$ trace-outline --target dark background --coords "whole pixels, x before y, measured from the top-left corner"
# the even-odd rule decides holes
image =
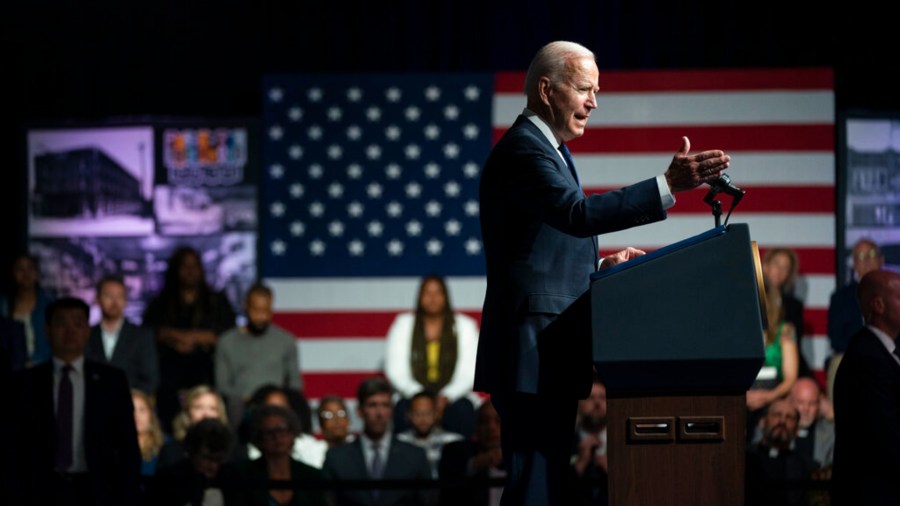
[[[24,132],[28,125],[138,120],[151,117],[257,117],[260,112],[260,77],[273,72],[523,71],[537,48],[557,38],[578,41],[594,51],[602,70],[785,67],[831,66],[835,71],[836,109],[839,115],[850,110],[885,111],[900,110],[897,82],[897,30],[886,10],[865,2],[814,3],[726,1],[599,0],[490,2],[486,0],[366,2],[322,1],[271,1],[111,0],[68,2],[35,0],[6,5],[0,21],[3,61],[1,79],[6,112],[2,125],[5,183],[0,186],[0,199],[13,214],[3,225],[2,267],[26,247],[26,170]]]

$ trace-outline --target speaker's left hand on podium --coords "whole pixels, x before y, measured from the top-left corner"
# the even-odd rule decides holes
[[[605,257],[601,260],[600,267],[601,269],[609,267],[646,254],[644,251],[631,247],[627,247],[627,248],[611,255]]]

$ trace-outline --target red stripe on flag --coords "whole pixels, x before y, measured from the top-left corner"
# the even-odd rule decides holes
[[[357,390],[360,383],[365,380],[375,376],[384,377],[380,371],[341,371],[330,373],[302,373],[304,388],[304,395],[309,399],[318,399],[327,395],[336,395],[344,398],[355,399],[357,394]]]
[[[747,70],[743,69],[675,71],[654,70],[636,71],[600,71],[600,93],[635,92],[723,91],[764,90],[808,90],[819,89],[831,91],[834,86],[834,71],[829,68],[800,68],[796,69],[759,69]],[[525,72],[502,72],[495,75],[495,93],[517,93],[524,94]]]
[[[688,136],[692,141],[691,151],[696,152],[713,149],[724,149],[729,152],[748,151],[809,151],[834,152],[834,125],[819,125],[799,124],[791,125],[779,124],[775,125],[703,126],[627,127],[601,127],[587,128],[584,135],[567,143],[574,154],[583,153],[637,153],[660,152],[674,154],[680,146],[682,136]],[[505,132],[507,128],[493,128],[493,142],[497,142]]]
[[[339,311],[278,311],[273,316],[273,322],[282,327],[298,338],[341,338],[354,337],[384,339],[399,311]],[[459,311],[473,318],[480,325],[481,311]]]
[[[810,308],[808,307],[804,309],[804,336],[822,335],[823,336],[827,335],[827,308]]]
[[[734,213],[771,213],[833,213],[835,209],[834,186],[807,186],[797,187],[779,186],[757,187],[740,185],[746,192]],[[703,200],[709,189],[704,186],[690,192],[676,195],[677,204],[667,211],[671,214],[694,213],[711,213],[710,206]],[[586,194],[599,193],[619,189],[611,187],[586,187]],[[731,205],[732,198],[724,194],[720,199],[726,214]]]

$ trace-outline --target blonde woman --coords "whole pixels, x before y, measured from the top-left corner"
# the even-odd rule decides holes
[[[181,403],[182,407],[172,421],[172,435],[174,440],[164,444],[159,457],[159,467],[166,467],[176,463],[185,457],[185,452],[181,444],[191,426],[204,419],[211,418],[216,419],[228,426],[227,415],[223,399],[213,388],[207,385],[198,385],[187,390],[182,396]]]
[[[155,473],[161,448],[168,439],[161,429],[160,423],[153,408],[153,402],[146,393],[138,389],[132,389],[131,394],[134,407],[134,416],[142,462],[141,475],[146,476],[153,476]]]

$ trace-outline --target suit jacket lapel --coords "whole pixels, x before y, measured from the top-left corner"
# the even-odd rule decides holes
[[[128,355],[129,347],[133,344],[129,338],[132,330],[129,326],[129,322],[123,321],[110,362],[115,365],[124,366],[125,359]]]
[[[91,329],[91,334],[89,338],[87,346],[88,346],[91,357],[97,357],[97,360],[108,361],[105,354],[102,339],[102,331],[100,325],[98,324]]]

